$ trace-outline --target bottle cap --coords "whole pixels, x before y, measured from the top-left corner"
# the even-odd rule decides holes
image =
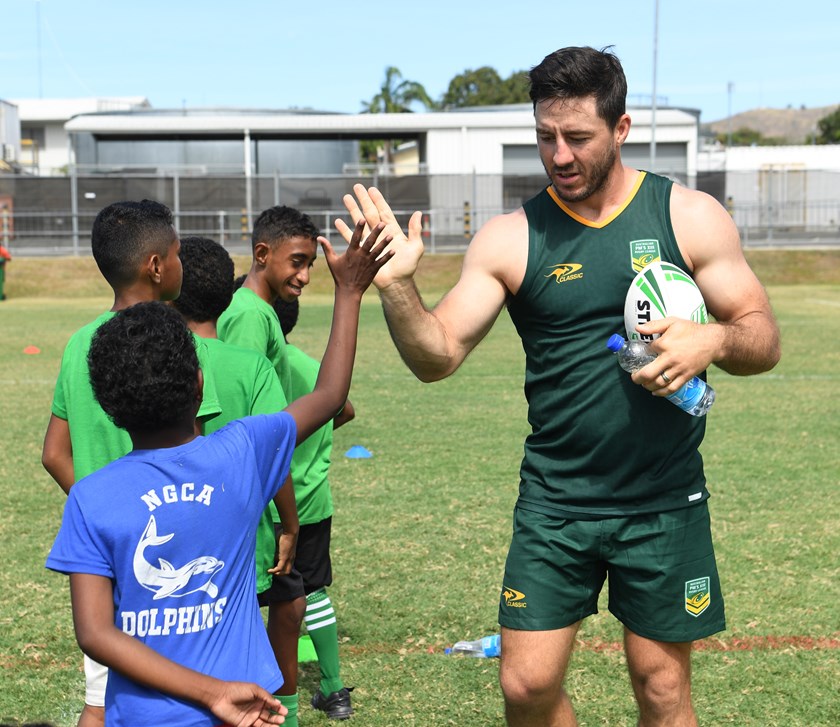
[[[609,350],[613,352],[619,351],[624,344],[626,340],[619,334],[613,334],[608,340],[606,345]]]

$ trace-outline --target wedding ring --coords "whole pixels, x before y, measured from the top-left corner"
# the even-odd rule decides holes
[[[666,384],[670,384],[672,380],[668,377],[667,373],[663,371],[660,375],[662,378],[666,383]]]

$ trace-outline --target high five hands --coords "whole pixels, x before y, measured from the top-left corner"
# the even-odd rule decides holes
[[[353,186],[355,196],[348,194],[343,197],[343,202],[355,225],[363,221],[370,230],[379,224],[383,225],[383,234],[392,237],[386,249],[394,255],[378,272],[373,282],[380,290],[388,287],[394,283],[405,281],[413,277],[424,251],[421,235],[422,214],[418,211],[414,212],[409,220],[407,236],[401,229],[392,210],[379,190],[375,187],[366,187],[360,183]],[[335,224],[338,231],[349,244],[354,234],[354,229],[350,227],[342,220],[338,219]]]

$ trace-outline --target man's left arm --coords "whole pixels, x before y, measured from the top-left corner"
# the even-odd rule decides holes
[[[743,254],[737,229],[731,217],[717,201],[704,193],[674,185],[671,198],[671,218],[678,245],[701,292],[713,321],[704,325],[672,318],[649,323],[639,327],[640,332],[663,334],[652,345],[659,355],[653,369],[640,371],[658,378],[660,371],[667,370],[671,383],[664,387],[661,378],[652,381],[666,394],[676,390],[689,379],[713,363],[733,375],[749,375],[764,372],[774,367],[781,356],[779,330],[765,290],[749,266]]]

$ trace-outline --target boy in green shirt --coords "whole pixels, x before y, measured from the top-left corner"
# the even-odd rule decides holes
[[[278,297],[288,301],[295,300],[309,282],[310,269],[316,259],[318,230],[307,215],[286,206],[277,206],[264,210],[255,222],[252,237],[252,265],[241,288],[235,292],[230,305],[217,321],[218,337],[223,341],[258,351],[271,361],[287,399],[291,388],[291,370],[289,366],[285,341],[272,305]],[[298,638],[306,604],[305,593],[301,576],[294,568],[287,576],[274,575],[270,589],[260,594],[260,606],[268,606],[268,634],[285,680],[279,696],[288,710],[287,724],[296,727],[297,701]]]
[[[184,270],[180,295],[172,304],[185,320],[190,330],[205,342],[215,372],[225,372],[216,377],[216,389],[222,413],[204,426],[204,434],[210,434],[232,421],[246,416],[275,413],[286,407],[287,400],[271,363],[261,353],[218,340],[216,324],[218,318],[230,304],[234,289],[234,264],[225,248],[209,238],[191,236],[181,238],[180,259]],[[289,480],[274,499],[275,506],[281,514],[282,532],[276,541],[271,511],[267,508],[260,522],[257,534],[256,565],[257,592],[261,593],[270,587],[273,573],[284,574],[290,570],[294,556],[298,530],[298,520],[294,491]],[[279,555],[275,563],[275,549]]]
[[[339,643],[335,611],[326,590],[333,582],[330,555],[331,525],[334,508],[328,477],[334,430],[353,419],[356,411],[348,399],[341,412],[329,423],[323,426],[295,448],[291,465],[300,525],[294,568],[302,574],[307,603],[304,621],[317,655],[321,674],[320,688],[311,698],[311,705],[333,719],[346,719],[353,714],[350,692],[352,688],[345,687],[340,677]],[[321,363],[287,341],[287,351],[291,372],[292,385],[288,400],[293,401],[310,393],[314,389]],[[287,302],[278,297],[274,305],[284,336],[288,336],[297,323],[299,299]]]
[[[90,383],[87,357],[94,332],[118,311],[140,302],[167,301],[177,297],[181,288],[182,270],[178,252],[180,245],[170,209],[158,202],[144,200],[140,202],[117,202],[101,210],[94,221],[91,239],[92,252],[98,267],[114,292],[112,308],[71,336],[63,354],[42,454],[43,466],[66,493],[79,480],[129,452],[132,446],[128,432],[115,426],[95,399]],[[85,657],[86,689],[85,704],[78,727],[96,727],[104,724],[104,696],[108,670]],[[205,381],[204,398],[197,417],[204,419],[216,416],[220,411],[205,347],[196,338],[196,346]]]

